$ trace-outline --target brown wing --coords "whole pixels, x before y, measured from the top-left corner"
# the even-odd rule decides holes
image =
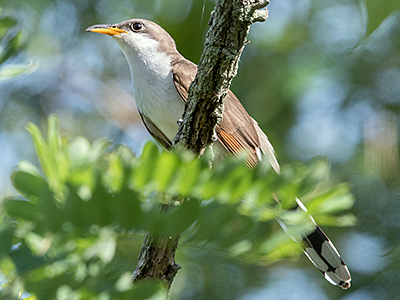
[[[269,161],[275,171],[279,172],[279,165],[275,157],[273,148],[264,132],[260,128],[255,120],[251,118],[235,95],[229,90],[225,100],[225,106],[222,121],[216,127],[216,131],[220,144],[228,151],[237,155],[241,154],[244,151],[248,153],[248,158],[247,163],[252,169],[261,159],[261,151],[269,157]],[[185,103],[188,95],[188,90],[191,83],[194,79],[197,72],[197,66],[193,63],[183,58],[179,58],[171,62],[173,74],[174,83],[178,92]]]
[[[168,150],[169,150],[173,147],[171,142],[153,122],[139,111],[139,113],[144,124],[146,128],[153,138],[163,147]]]

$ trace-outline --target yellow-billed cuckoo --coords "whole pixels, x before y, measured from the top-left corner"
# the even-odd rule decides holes
[[[189,87],[197,72],[197,66],[185,58],[177,51],[175,41],[163,28],[151,21],[140,19],[132,19],[112,25],[96,25],[89,27],[86,31],[106,34],[114,38],[127,58],[132,76],[134,96],[138,110],[145,126],[154,139],[167,149],[171,149],[172,141],[178,129],[178,122],[182,117]],[[244,152],[248,153],[248,165],[253,167],[266,155],[275,171],[279,173],[279,165],[275,157],[273,148],[265,134],[254,120],[250,116],[233,93],[229,91],[225,99],[223,118],[216,128],[218,140],[216,143],[221,145],[230,153],[239,154]],[[351,277],[347,267],[341,258],[335,247],[310,216],[310,219],[316,229],[310,234],[303,236],[301,243],[305,253],[311,261],[322,273],[328,281],[345,289],[350,287]],[[296,199],[298,206],[305,211],[307,210],[300,200]],[[285,228],[285,224],[281,224]]]

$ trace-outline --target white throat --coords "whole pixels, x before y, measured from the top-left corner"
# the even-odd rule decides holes
[[[139,111],[147,117],[172,141],[178,129],[177,121],[182,118],[184,110],[184,103],[177,91],[173,82],[171,63],[171,57],[164,52],[160,52],[159,42],[145,34],[130,34],[128,33],[115,37],[115,39],[125,55],[129,63],[133,84],[133,90],[136,103]]]

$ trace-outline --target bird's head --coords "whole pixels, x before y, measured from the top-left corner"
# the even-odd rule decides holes
[[[94,25],[86,29],[87,32],[95,32],[109,35],[115,39],[130,63],[138,59],[146,61],[152,60],[160,54],[169,56],[178,54],[174,40],[162,27],[151,21],[142,19],[132,19],[115,24],[106,24]]]

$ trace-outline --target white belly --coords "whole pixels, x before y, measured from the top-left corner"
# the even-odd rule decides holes
[[[158,80],[153,82],[145,81],[138,82],[136,79],[134,82],[134,95],[137,106],[140,112],[150,119],[165,135],[170,141],[172,141],[178,129],[177,121],[182,118],[182,115],[184,111],[184,103],[177,91],[173,82],[172,73],[163,80]]]

